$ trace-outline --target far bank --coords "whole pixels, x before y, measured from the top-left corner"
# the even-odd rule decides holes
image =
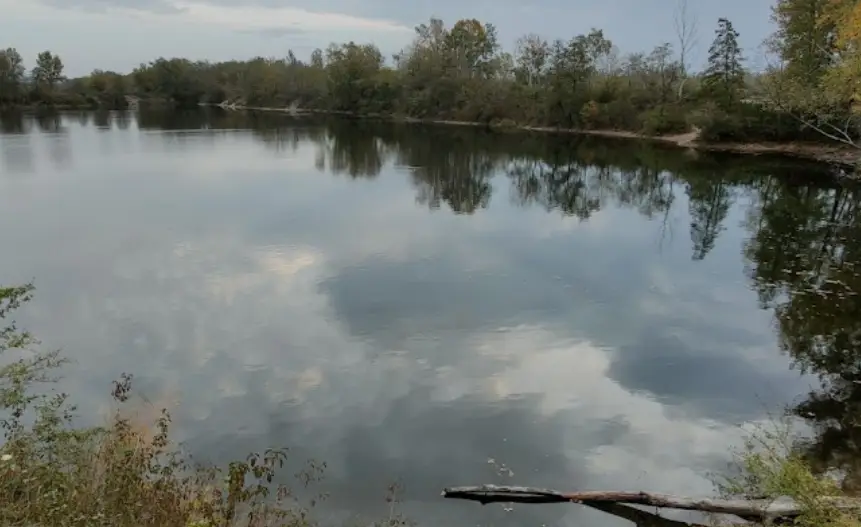
[[[500,133],[511,131],[523,131],[543,133],[576,134],[656,142],[675,147],[703,151],[732,153],[748,155],[782,155],[838,165],[848,171],[854,171],[861,159],[861,150],[848,145],[810,141],[762,142],[714,142],[703,140],[700,136],[699,130],[675,134],[654,135],[626,130],[565,128],[542,126],[524,125],[505,120],[488,123],[474,121],[435,119],[425,119],[377,114],[361,114],[346,112],[312,109],[265,107],[200,103],[201,106],[222,108],[227,111],[274,112],[290,115],[337,115],[357,119],[370,119],[396,122],[475,127],[487,128]]]

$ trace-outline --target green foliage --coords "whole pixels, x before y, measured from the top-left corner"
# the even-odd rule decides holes
[[[353,42],[338,46],[334,45],[330,46],[326,53],[328,81],[328,89],[331,99],[331,110],[363,113],[384,110],[386,105],[392,102],[391,84],[382,78],[383,56],[377,47],[369,44],[359,45]]]
[[[21,55],[13,48],[9,48],[5,50],[0,50],[0,107],[15,105],[21,103],[25,82],[24,84],[25,69]]]
[[[772,9],[774,22],[779,26],[769,43],[771,47],[787,65],[785,73],[806,85],[815,85],[833,63],[834,37],[834,22],[822,23],[822,16],[831,0],[778,0]]]
[[[204,76],[202,75],[206,70],[204,64],[194,63],[184,59],[167,59],[161,58],[147,65],[142,65],[133,71],[131,75],[140,95],[144,97],[170,101],[182,106],[195,105],[202,100],[205,93]]]
[[[793,524],[802,527],[857,527],[861,522],[861,511],[843,511],[835,506],[834,501],[845,495],[834,478],[816,474],[806,460],[793,448],[797,440],[791,436],[789,423],[781,423],[771,431],[762,429],[751,435],[741,451],[736,452],[733,475],[719,479],[716,484],[722,496],[728,498],[759,499],[776,499],[788,496],[801,506],[802,514],[793,519]]]
[[[715,105],[711,105],[703,108],[691,115],[690,122],[700,130],[700,138],[705,141],[710,142],[731,142],[744,140],[745,132],[742,128],[741,124],[741,120]]]
[[[861,4],[853,0],[778,0],[773,9],[773,16],[778,28],[767,43],[780,60],[778,64],[771,64],[761,86],[761,96],[768,105],[792,116],[824,138],[858,148],[861,125],[861,115],[857,88],[861,63],[858,53],[858,40],[861,23]]]
[[[718,20],[718,27],[715,32],[715,38],[709,49],[708,64],[703,76],[703,89],[712,95],[716,101],[725,108],[730,108],[740,100],[744,85],[745,72],[742,65],[743,59],[738,41],[739,34],[728,19],[722,18]]]
[[[799,120],[787,113],[768,109],[756,104],[741,103],[736,105],[732,113],[717,105],[707,105],[691,115],[690,122],[700,130],[700,139],[711,142],[744,142],[759,141],[768,142],[813,141],[820,140],[821,136],[816,130],[799,124]]]
[[[55,91],[59,83],[65,79],[63,72],[64,66],[60,57],[51,53],[50,51],[40,52],[37,58],[37,62],[31,73],[32,87],[32,98],[37,101],[45,101],[49,103],[53,102],[55,95]]]
[[[127,105],[126,97],[129,93],[128,82],[124,76],[115,72],[96,70],[85,80],[89,82],[80,91],[85,93],[89,101],[101,106],[112,108],[123,108]]]
[[[676,105],[668,105],[648,110],[639,116],[642,122],[642,133],[655,136],[687,132],[688,126],[687,117],[683,107]]]

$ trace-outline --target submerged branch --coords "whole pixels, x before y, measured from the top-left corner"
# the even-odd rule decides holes
[[[803,511],[802,506],[789,498],[750,500],[731,500],[687,497],[645,492],[593,491],[569,492],[565,493],[553,490],[527,487],[485,485],[447,488],[443,492],[443,497],[476,501],[483,504],[495,502],[524,503],[580,503],[591,506],[603,503],[631,504],[721,514],[729,514],[750,520],[772,520],[777,518],[799,516]],[[824,498],[830,501],[830,505],[841,510],[861,510],[861,501],[852,499],[836,498]]]
[[[633,522],[639,527],[707,527],[701,524],[685,522],[662,517],[658,514],[638,509],[632,506],[620,504],[621,503],[585,501],[580,503],[586,506],[621,518]]]

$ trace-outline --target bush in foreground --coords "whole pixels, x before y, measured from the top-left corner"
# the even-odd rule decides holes
[[[735,453],[732,473],[717,480],[716,485],[723,498],[774,499],[788,496],[801,506],[802,514],[794,519],[793,524],[802,527],[858,527],[861,523],[861,510],[841,510],[835,506],[835,498],[847,497],[841,487],[841,475],[836,473],[820,474],[814,471],[797,448],[799,442],[791,432],[791,427],[788,421],[777,425],[771,430],[760,429],[750,436],[743,449]]]

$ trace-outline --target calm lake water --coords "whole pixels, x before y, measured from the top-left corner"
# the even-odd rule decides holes
[[[861,320],[855,264],[861,264],[860,198],[854,190],[826,185],[827,169],[790,160],[706,155],[616,141],[520,134],[492,135],[476,129],[301,120],[276,115],[83,113],[54,116],[5,116],[0,123],[0,283],[13,284],[35,279],[38,294],[21,317],[49,348],[61,348],[76,361],[64,382],[87,415],[106,408],[111,380],[132,371],[138,392],[173,409],[177,434],[202,460],[225,461],[268,446],[290,446],[298,466],[309,457],[328,463],[320,489],[331,494],[320,510],[325,519],[365,522],[389,515],[385,487],[398,481],[403,487],[401,511],[424,525],[622,525],[578,506],[487,506],[441,499],[444,486],[489,483],[545,486],[562,490],[623,489],[710,495],[710,473],[723,469],[746,424],[766,423],[788,408],[819,427],[809,448],[826,461],[856,432],[845,418],[861,378]]]

